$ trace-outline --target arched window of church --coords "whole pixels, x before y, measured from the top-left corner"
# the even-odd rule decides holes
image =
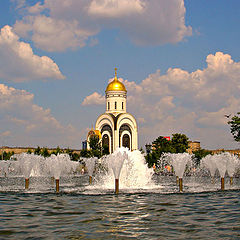
[[[108,101],[108,110],[110,110],[110,103]]]
[[[115,111],[117,108],[117,102],[115,102]]]
[[[124,108],[124,103],[122,101],[122,111]]]

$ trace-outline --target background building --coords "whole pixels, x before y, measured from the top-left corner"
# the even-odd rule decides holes
[[[188,143],[188,147],[187,152],[191,154],[195,151],[199,151],[201,149],[200,144],[200,142],[198,141],[189,141]]]

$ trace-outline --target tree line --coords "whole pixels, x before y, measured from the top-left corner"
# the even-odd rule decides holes
[[[151,147],[151,151],[147,152],[147,153],[146,157],[145,155],[146,161],[149,167],[153,167],[153,165],[157,165],[158,161],[161,157],[163,153],[182,153],[186,152],[189,146],[188,145],[189,140],[187,136],[184,134],[178,133],[172,134],[172,138],[173,139],[169,140],[162,136],[160,136],[155,140],[152,142]],[[204,149],[199,149],[201,150],[194,151],[193,153],[195,156],[195,160],[197,164],[201,161],[199,160],[212,152]]]

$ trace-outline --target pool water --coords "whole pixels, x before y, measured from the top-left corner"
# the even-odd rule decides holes
[[[212,185],[203,179],[193,180],[188,178],[184,179],[184,193],[179,193],[173,178],[169,177],[155,177],[154,181],[158,187],[146,189],[120,189],[119,195],[115,195],[113,189],[100,189],[93,186],[88,186],[88,175],[70,178],[60,179],[60,193],[56,194],[50,179],[30,179],[30,189],[25,192],[23,179],[19,177],[11,178],[0,178],[0,239],[240,239],[240,200],[239,179],[234,179],[235,185],[231,188],[226,182],[226,191],[219,191],[219,182]]]

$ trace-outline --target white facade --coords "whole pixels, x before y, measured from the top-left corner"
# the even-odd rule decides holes
[[[124,85],[120,82],[118,80],[115,73],[115,78],[108,86],[105,93],[106,101],[106,109],[105,113],[99,116],[96,122],[95,126],[95,130],[98,130],[101,134],[102,141],[102,145],[108,145],[109,153],[111,153],[117,148],[122,146],[127,147],[131,150],[135,150],[138,149],[138,134],[137,123],[134,117],[130,114],[126,112],[127,104],[127,92]]]
[[[125,91],[108,91],[110,92],[106,92],[106,113],[111,113],[115,115],[119,114],[120,113],[126,113],[126,101],[127,95]]]

